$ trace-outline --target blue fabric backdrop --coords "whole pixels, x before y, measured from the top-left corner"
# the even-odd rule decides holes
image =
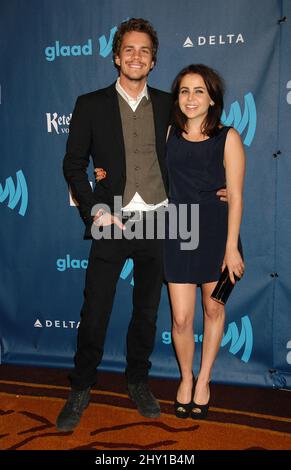
[[[111,55],[112,40],[117,24],[132,16],[148,18],[157,29],[160,41],[158,62],[149,79],[151,85],[168,91],[175,75],[182,67],[191,63],[204,63],[217,69],[225,79],[227,90],[225,101],[224,122],[235,126],[242,136],[247,156],[244,218],[241,232],[246,262],[246,274],[228,303],[225,333],[213,373],[213,380],[218,382],[291,388],[291,329],[290,322],[291,252],[290,248],[291,226],[291,162],[290,158],[291,86],[291,61],[288,47],[291,41],[291,26],[283,17],[291,18],[291,2],[275,0],[225,0],[221,3],[214,0],[147,0],[29,0],[1,0],[0,12],[1,69],[0,74],[0,153],[1,157],[0,194],[1,235],[0,254],[1,266],[0,277],[0,362],[67,367],[72,366],[90,241],[82,241],[83,226],[77,210],[71,202],[61,170],[71,113],[77,96],[109,84],[117,78]],[[125,363],[125,337],[131,311],[132,277],[132,261],[128,260],[121,274],[108,334],[102,368],[109,370],[123,370]],[[159,314],[156,348],[152,358],[152,374],[159,376],[178,376],[178,371],[171,343],[171,321],[167,292],[164,288]],[[198,298],[195,325],[196,356],[194,369],[199,367],[202,326],[202,312]],[[90,167],[90,180],[94,179]]]

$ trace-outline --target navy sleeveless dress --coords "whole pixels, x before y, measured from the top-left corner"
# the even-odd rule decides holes
[[[169,238],[169,217],[166,218],[166,236],[164,244],[164,265],[166,281],[176,283],[189,283],[200,284],[217,281],[220,276],[226,246],[228,223],[228,205],[216,195],[217,190],[226,186],[225,170],[223,163],[226,137],[230,127],[221,127],[215,136],[200,142],[192,142],[185,139],[172,127],[167,144],[167,165],[169,181],[169,203],[174,204],[177,208],[179,204],[185,204],[188,217],[188,230],[190,230],[190,204],[199,204],[199,244],[196,249],[188,250],[181,250],[181,243],[186,242],[179,235],[174,239]],[[242,252],[240,239],[238,249]]]

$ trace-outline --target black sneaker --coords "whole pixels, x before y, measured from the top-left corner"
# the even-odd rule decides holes
[[[128,390],[130,398],[134,401],[140,414],[145,417],[150,418],[158,418],[160,415],[160,405],[151,392],[147,383],[141,382],[134,384],[128,384]]]
[[[60,413],[57,419],[56,424],[57,429],[61,431],[70,431],[74,429],[78,425],[83,412],[89,404],[90,398],[90,386],[87,389],[79,391],[77,390],[71,390],[68,399]]]

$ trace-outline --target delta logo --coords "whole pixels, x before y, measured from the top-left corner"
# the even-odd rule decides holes
[[[75,329],[79,328],[80,321],[64,320],[50,320],[48,319],[40,321],[38,318],[34,323],[34,328],[54,328],[71,329]]]
[[[202,35],[197,37],[193,39],[188,35],[186,39],[183,44],[183,48],[192,48],[196,46],[215,46],[238,45],[245,44],[245,40],[242,33],[227,33],[229,34],[207,35]]]

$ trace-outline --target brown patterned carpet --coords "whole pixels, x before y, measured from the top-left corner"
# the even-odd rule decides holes
[[[291,450],[291,395],[288,391],[218,385],[212,385],[212,400],[207,421],[180,420],[173,415],[172,402],[177,386],[177,381],[172,380],[152,379],[151,384],[153,391],[160,400],[162,411],[161,419],[146,419],[139,415],[127,395],[124,375],[100,372],[99,388],[92,391],[92,401],[82,418],[80,426],[73,432],[62,433],[56,430],[54,423],[68,393],[67,370],[0,365],[0,449],[5,450],[161,450],[259,450]]]

